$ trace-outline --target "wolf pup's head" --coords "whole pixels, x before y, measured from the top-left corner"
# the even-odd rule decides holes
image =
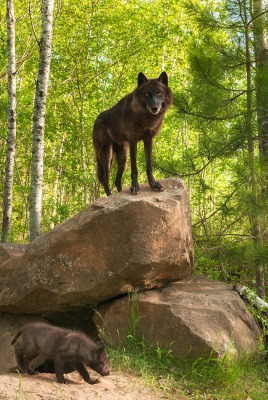
[[[158,79],[147,79],[145,75],[141,71],[138,75],[138,85],[139,91],[143,98],[143,102],[145,103],[146,109],[150,114],[156,115],[164,111],[171,105],[172,101],[172,95],[170,90],[168,87],[168,79],[167,75],[164,70],[160,75]]]
[[[105,376],[109,375],[110,373],[109,363],[105,348],[101,343],[94,352],[93,359],[90,358],[88,364],[90,368],[91,368],[100,374],[100,375]]]

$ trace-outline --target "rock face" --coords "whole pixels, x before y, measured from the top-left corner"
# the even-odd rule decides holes
[[[28,245],[24,244],[7,244],[1,243],[0,246],[0,266],[6,261],[11,258],[20,256],[21,255],[25,252],[28,247]]]
[[[88,208],[32,242],[22,256],[8,260],[0,267],[0,311],[11,313],[41,314],[70,309],[87,304],[92,305],[128,292],[134,290],[141,290],[161,287],[171,282],[178,281],[193,274],[193,246],[188,196],[183,181],[176,179],[166,179],[161,182],[165,190],[161,192],[151,192],[146,184],[137,196],[130,195],[128,191],[99,199]]]
[[[227,352],[236,355],[253,352],[257,349],[260,332],[253,318],[236,292],[228,285],[201,277],[193,276],[193,246],[188,196],[183,182],[177,179],[162,180],[165,192],[151,192],[146,184],[137,196],[130,195],[128,191],[99,199],[87,209],[37,239],[26,247],[0,245],[0,344],[0,372],[15,366],[14,350],[10,344],[11,339],[19,326],[33,319],[39,321],[41,314],[56,325],[71,324],[70,312],[78,322],[78,309],[81,313],[81,324],[89,328],[88,323],[92,316],[85,305],[95,305],[110,300],[98,308],[99,314],[94,317],[96,325],[117,343],[124,339],[127,328],[129,309],[127,292],[137,291],[139,299],[137,309],[139,333],[150,343],[161,347],[171,346],[175,356],[186,357],[221,356]],[[119,296],[124,296],[119,299],[112,300]],[[63,311],[68,311],[63,318]]]
[[[4,263],[4,262],[10,258],[8,251],[1,245],[0,246],[0,265]]]
[[[244,303],[236,292],[229,285],[198,276],[192,276],[179,282],[173,283],[163,288],[147,291],[138,295],[139,300],[137,308],[138,320],[138,331],[147,342],[156,344],[162,347],[171,346],[174,355],[181,357],[196,357],[212,355],[219,357],[227,353],[236,356],[246,353],[252,353],[257,349],[260,332],[253,317],[247,310]],[[126,335],[130,303],[128,297],[124,296],[123,298],[116,300],[110,305],[102,305],[98,310],[101,316],[96,314],[94,318],[96,325],[116,343],[121,343]]]

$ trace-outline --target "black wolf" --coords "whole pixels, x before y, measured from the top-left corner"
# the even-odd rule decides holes
[[[53,360],[57,381],[60,383],[66,383],[64,376],[64,367],[65,363],[70,364],[82,377],[88,383],[93,384],[100,381],[97,379],[91,379],[85,365],[88,366],[103,376],[110,374],[108,360],[103,344],[99,344],[95,343],[83,333],[53,326],[46,323],[32,323],[26,325],[19,330],[13,339],[11,343],[14,347],[18,366],[22,372],[26,370],[28,374],[32,375],[38,373],[32,369],[30,364],[33,359],[39,355],[43,357],[47,360]]]
[[[131,194],[137,194],[139,190],[138,179],[138,173],[136,163],[137,142],[143,140],[146,162],[146,170],[150,188],[157,191],[162,191],[163,189],[160,183],[155,181],[152,172],[152,139],[160,130],[165,113],[172,103],[172,93],[168,85],[168,78],[166,72],[162,72],[158,79],[147,79],[143,73],[139,73],[138,78],[138,87],[132,92],[123,98],[113,107],[99,114],[95,122],[93,132],[93,144],[96,155],[98,179],[103,186],[107,195],[111,194],[109,183],[109,176],[113,155],[115,155],[117,166],[117,172],[115,184],[118,191],[122,191],[121,179],[125,168],[128,145],[130,148],[131,170]]]

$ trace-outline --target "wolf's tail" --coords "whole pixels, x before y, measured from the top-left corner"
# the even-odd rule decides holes
[[[18,331],[14,338],[12,340],[11,345],[14,345],[19,337],[20,337],[22,333],[21,329],[20,331]]]

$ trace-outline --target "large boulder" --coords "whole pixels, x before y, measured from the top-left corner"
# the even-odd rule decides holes
[[[28,245],[24,244],[13,244],[1,243],[0,246],[0,266],[6,261],[11,258],[21,256],[25,252],[28,247]]]
[[[129,300],[128,295],[116,300],[109,304],[103,305],[98,308],[94,318],[95,323],[99,328],[100,332],[117,344],[122,344],[126,336],[128,326],[137,326],[137,331],[148,343],[162,347],[171,346],[174,356],[197,358],[211,355],[220,357],[228,353],[234,356],[256,352],[260,336],[260,332],[254,319],[237,293],[229,285],[199,276],[192,276],[179,282],[173,283],[163,288],[155,289],[138,294],[138,300]]]
[[[28,313],[32,314],[49,313],[66,310],[88,304],[92,305],[134,290],[138,291],[162,286],[189,276],[193,271],[193,245],[188,195],[183,182],[177,179],[168,179],[161,182],[165,190],[161,192],[152,192],[145,184],[137,196],[130,195],[127,190],[108,197],[101,198],[85,210],[58,226],[48,233],[42,235],[29,245],[23,256],[7,260],[0,268],[0,311],[12,313]]]
[[[7,250],[1,245],[0,246],[0,266],[7,260],[11,258]]]

